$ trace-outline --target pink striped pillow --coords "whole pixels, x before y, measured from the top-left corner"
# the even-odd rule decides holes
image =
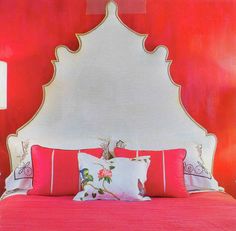
[[[120,148],[115,148],[114,152],[116,157],[123,157],[134,158],[138,153],[138,156],[150,156],[151,161],[147,176],[147,180],[145,184],[146,191],[146,195],[150,196],[169,197],[186,197],[189,195],[186,189],[184,181],[184,174],[183,161],[185,157],[186,153],[186,149],[179,149],[167,150],[155,151],[141,150],[139,151]]]
[[[38,145],[34,145],[31,149],[32,160],[33,170],[33,189],[29,190],[27,194],[46,195],[75,195],[79,190],[79,183],[78,154],[79,150],[64,150],[48,148],[42,147]],[[98,148],[93,149],[85,149],[81,150],[81,151],[92,155],[101,158],[104,149]]]

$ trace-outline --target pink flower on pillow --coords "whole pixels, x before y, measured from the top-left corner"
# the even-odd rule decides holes
[[[112,171],[107,169],[101,169],[100,171],[99,169],[98,176],[99,179],[107,178],[111,178],[112,176]]]

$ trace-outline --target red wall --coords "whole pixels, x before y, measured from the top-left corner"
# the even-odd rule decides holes
[[[216,1],[208,0],[146,0],[146,13],[132,14],[119,14],[122,20],[135,31],[149,34],[145,44],[147,49],[151,50],[161,44],[166,45],[169,49],[169,59],[173,60],[170,71],[174,81],[182,85],[182,101],[188,111],[195,120],[202,125],[211,133],[215,133],[219,139],[215,158],[214,173],[221,185],[225,187],[227,191],[236,197],[236,65],[236,0],[220,0]],[[103,14],[88,15],[86,0],[39,0],[35,1],[29,0],[0,0],[0,60],[8,61],[8,109],[0,111],[0,170],[2,174],[0,178],[0,191],[3,191],[4,179],[9,173],[9,162],[5,142],[7,136],[21,126],[34,115],[42,100],[42,85],[50,81],[53,75],[53,67],[50,60],[55,59],[54,49],[58,45],[64,44],[74,50],[78,48],[78,42],[74,34],[88,31],[99,23],[103,19]],[[134,0],[117,0],[121,12],[130,12],[135,9]],[[89,0],[91,6],[101,10],[105,4],[106,0]]]

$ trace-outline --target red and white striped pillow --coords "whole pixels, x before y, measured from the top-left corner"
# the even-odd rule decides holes
[[[184,174],[183,161],[186,155],[186,150],[184,149],[161,150],[157,151],[139,150],[138,151],[134,150],[130,150],[122,148],[115,148],[114,153],[116,157],[124,157],[133,158],[137,156],[150,156],[151,163],[147,174],[147,180],[145,184],[146,191],[146,195],[154,197],[154,196],[165,197],[186,197],[189,195],[186,189],[184,181]]]
[[[32,160],[33,170],[33,189],[29,190],[27,194],[46,195],[75,195],[79,190],[79,177],[78,158],[78,154],[79,150],[64,150],[42,147],[38,145],[34,145],[31,149]],[[84,149],[79,151],[90,154],[96,157],[101,157],[104,149],[98,148],[92,149]]]

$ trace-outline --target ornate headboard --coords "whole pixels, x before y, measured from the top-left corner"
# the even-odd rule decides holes
[[[211,170],[216,143],[216,136],[207,134],[207,131],[198,124],[190,117],[181,103],[180,94],[180,87],[172,81],[169,71],[171,62],[167,60],[169,50],[164,46],[159,46],[151,53],[146,51],[144,47],[145,35],[138,34],[125,26],[118,16],[115,3],[109,2],[106,16],[100,25],[88,33],[77,35],[80,45],[80,49],[74,52],[63,46],[57,47],[56,52],[57,59],[54,63],[54,79],[44,87],[44,95],[43,102],[39,110],[31,120],[17,131],[17,134],[10,135],[7,142],[10,155],[12,168],[15,168],[19,161],[14,148],[18,144],[23,140],[31,139],[41,145],[59,148],[73,149],[95,147],[101,143],[100,138],[108,138],[125,141],[127,147],[135,149],[165,149],[177,147],[183,147],[187,149],[193,144],[201,144],[205,163]]]

